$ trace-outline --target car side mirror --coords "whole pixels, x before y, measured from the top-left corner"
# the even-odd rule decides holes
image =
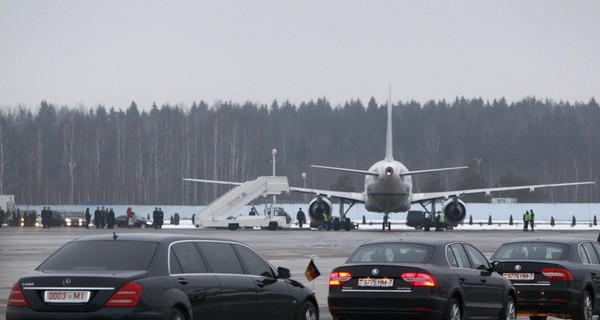
[[[287,279],[291,277],[290,270],[286,268],[283,267],[279,267],[277,268],[278,278],[285,279]]]
[[[492,261],[491,263],[492,271],[494,271],[500,274],[504,271],[503,263],[499,261]]]

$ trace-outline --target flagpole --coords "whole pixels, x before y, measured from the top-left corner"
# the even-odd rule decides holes
[[[312,282],[312,290],[314,294],[315,292],[315,283],[316,279],[315,278]],[[315,261],[314,260],[315,256],[313,253],[311,260]]]

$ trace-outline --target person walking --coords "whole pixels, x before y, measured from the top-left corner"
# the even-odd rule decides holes
[[[306,222],[306,217],[304,213],[300,207],[299,210],[297,213],[297,219],[299,224],[299,228],[302,228],[304,223]]]
[[[158,207],[155,207],[155,208],[152,214],[153,227],[156,229],[158,229],[158,220],[159,220],[158,216],[159,212],[158,211]]]
[[[534,232],[534,225],[535,215],[533,210],[530,210],[530,222],[529,222],[531,229],[532,232]]]
[[[127,222],[128,228],[132,228],[134,226],[135,222],[136,219],[135,214],[132,210],[131,207],[128,207],[126,215],[127,215]]]
[[[528,210],[527,210],[525,214],[523,216],[523,222],[524,224],[523,231],[526,232],[528,231],[528,228],[530,220],[530,214]]]
[[[86,225],[85,223],[86,229],[89,229],[90,219],[91,221],[91,216],[90,212],[89,207],[86,210],[85,215]]]
[[[98,230],[100,227],[100,207],[97,207],[96,211],[95,209],[93,220],[94,218],[94,224]]]

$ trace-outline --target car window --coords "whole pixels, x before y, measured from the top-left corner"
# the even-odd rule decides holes
[[[243,269],[233,248],[230,243],[216,242],[198,242],[197,244],[207,262],[211,272],[216,273],[243,274]]]
[[[489,262],[487,260],[476,248],[470,245],[466,244],[464,246],[470,258],[472,263],[472,267],[475,269],[482,270],[486,270],[490,268]]]
[[[505,244],[499,247],[493,256],[493,260],[561,260],[565,259],[568,250],[568,246],[562,244],[543,242],[536,242],[534,243],[525,242],[521,243],[517,243]]]
[[[178,242],[180,243],[175,243],[171,246],[169,262],[170,266],[170,273],[175,274],[182,273],[186,274],[193,273],[207,273],[207,268],[202,257],[193,242]]]
[[[583,263],[590,264],[600,264],[600,262],[596,253],[591,243],[589,242],[583,242],[579,247],[579,254]]]
[[[235,249],[238,253],[243,265],[245,269],[245,273],[248,274],[261,276],[268,277],[273,277],[272,267],[261,257],[256,253],[250,249],[244,246],[240,245],[234,245]]]
[[[433,248],[426,245],[403,243],[401,244],[379,244],[367,245],[359,247],[355,251],[350,257],[347,262],[352,263],[363,262],[386,263],[425,263],[430,260],[433,252]]]
[[[450,246],[448,246],[446,250],[446,254],[447,260],[450,266],[456,268],[458,268],[458,263],[454,253]]]
[[[593,247],[595,250],[598,256],[599,255],[600,257],[600,243],[596,242],[592,242]]]
[[[455,260],[455,265],[460,268],[471,268],[467,255],[462,245],[460,244],[452,244],[448,246]]]
[[[111,241],[85,241],[71,242],[62,247],[39,266],[37,270],[45,271],[56,270],[70,270],[74,271],[97,270],[125,271],[138,270],[147,270],[154,255],[158,244],[153,242],[109,240]]]

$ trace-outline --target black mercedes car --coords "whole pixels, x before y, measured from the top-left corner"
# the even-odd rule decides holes
[[[152,222],[146,219],[145,217],[141,216],[136,216],[136,219],[133,226],[135,228],[141,228],[152,227]],[[122,227],[124,228],[129,227],[128,223],[128,219],[126,215],[120,215],[115,218],[115,225],[118,227]]]
[[[509,281],[497,272],[502,268],[502,263],[490,264],[481,252],[469,243],[447,239],[423,238],[411,238],[409,239],[389,239],[368,241],[357,248],[348,259],[344,265],[334,268],[330,274],[328,304],[329,310],[334,319],[344,320],[355,319],[397,319],[404,318],[427,319],[447,319],[456,320],[476,318],[481,319],[516,319],[515,290]]]
[[[109,234],[76,239],[66,244],[54,253],[33,271],[19,279],[12,287],[7,304],[6,320],[31,319],[60,320],[110,319],[181,320],[204,319],[292,319],[296,320],[318,319],[318,304],[312,291],[290,278],[290,270],[281,267],[275,268],[251,248],[240,242],[171,234]]]
[[[589,320],[594,315],[600,314],[600,243],[587,239],[581,239],[553,237],[543,238],[523,238],[510,240],[502,244],[492,256],[492,260],[502,261],[504,268],[503,275],[512,282],[517,290],[517,302],[519,306],[518,315],[529,316],[533,320],[543,320],[548,316]]]

